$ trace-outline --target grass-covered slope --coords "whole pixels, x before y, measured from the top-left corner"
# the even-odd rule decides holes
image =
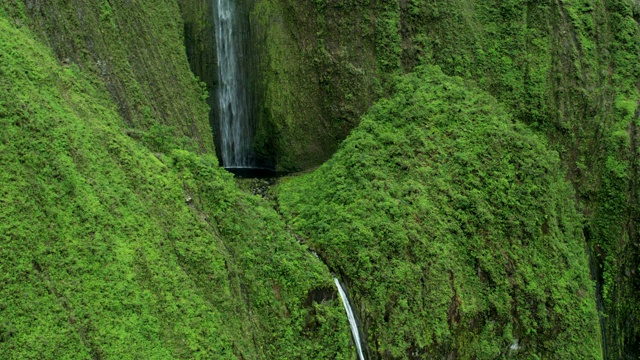
[[[347,358],[348,326],[326,267],[299,245],[273,210],[260,199],[240,193],[230,175],[218,167],[214,157],[189,151],[199,146],[174,135],[163,126],[152,126],[150,131],[136,131],[134,141],[107,87],[88,70],[58,61],[26,26],[16,26],[16,21],[0,9],[0,356],[4,359],[171,359]]]
[[[327,262],[347,282],[358,306],[372,353],[387,359],[416,358],[451,358],[472,359],[517,358],[592,359],[602,358],[593,284],[590,280],[580,214],[575,208],[573,191],[565,181],[557,153],[548,149],[544,141],[522,125],[515,122],[495,99],[457,78],[445,77],[438,68],[426,67],[397,81],[392,98],[378,101],[330,160],[311,174],[284,182],[278,190],[281,211]]]

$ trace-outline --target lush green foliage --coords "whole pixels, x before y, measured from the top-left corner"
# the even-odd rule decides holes
[[[619,0],[606,3],[613,35],[610,41],[613,72],[611,82],[616,91],[613,96],[604,137],[597,142],[602,150],[596,163],[599,185],[593,199],[593,215],[589,220],[589,230],[592,238],[591,242],[598,262],[600,279],[603,283],[603,296],[606,319],[606,348],[609,359],[632,359],[640,356],[640,305],[640,229],[640,204],[638,200],[638,180],[640,176],[640,158],[638,154],[640,115],[640,63],[637,59],[640,52],[640,9],[637,3]]]
[[[492,359],[500,357],[598,358],[602,356],[593,285],[590,280],[580,216],[576,211],[571,188],[565,181],[557,153],[547,149],[543,140],[517,122],[494,99],[459,79],[444,76],[438,68],[426,67],[397,81],[392,98],[379,101],[367,114],[336,155],[312,174],[284,182],[278,190],[281,210],[335,271],[345,276],[362,308],[372,349],[385,358],[405,358],[410,353],[433,356]],[[509,350],[516,340],[521,349]]]
[[[298,118],[297,123],[328,121],[345,126],[346,131],[337,133],[338,138],[357,125],[360,116],[372,101],[388,93],[394,74],[411,71],[416,65],[439,65],[444,73],[473,81],[504,104],[515,117],[548,138],[550,146],[558,152],[576,193],[579,207],[586,218],[585,228],[596,265],[594,276],[602,282],[603,310],[605,314],[609,359],[640,357],[640,328],[636,325],[640,316],[640,276],[640,235],[637,180],[640,176],[638,141],[640,63],[637,59],[640,52],[640,5],[634,0],[570,0],[550,2],[512,0],[490,1],[455,0],[443,2],[421,0],[389,1],[349,0],[300,2],[280,0],[288,5],[282,12],[296,30],[285,34],[298,42],[298,58],[313,66],[313,74],[304,76],[318,83],[313,97],[329,103],[319,114]],[[286,67],[277,66],[276,73],[287,73]],[[286,134],[274,133],[290,141]]]
[[[283,209],[351,286],[361,303],[374,349],[390,356],[407,356],[407,351],[479,357],[539,355],[551,357],[598,357],[597,341],[593,341],[591,290],[585,277],[579,227],[583,225],[601,287],[608,359],[637,358],[640,353],[640,211],[637,192],[640,173],[638,153],[640,54],[640,7],[637,0],[492,1],[241,0],[249,19],[258,94],[260,124],[256,138],[259,150],[274,155],[282,169],[308,168],[328,158],[373,102],[396,91],[397,96],[376,106],[337,157],[317,173],[284,186]],[[324,267],[301,248],[266,203],[238,192],[230,177],[216,168],[202,85],[188,69],[184,43],[196,73],[205,76],[210,93],[215,86],[209,0],[85,1],[81,0],[5,1],[0,2],[0,271],[0,355],[11,357],[166,357],[321,358],[346,357],[347,326]],[[397,83],[397,76],[429,63],[475,84],[470,87],[430,69]],[[501,107],[548,141],[560,160],[520,125],[511,124]],[[583,354],[576,347],[576,328],[584,322],[588,340]],[[569,201],[574,197],[585,220],[580,225]],[[558,168],[563,168],[576,193],[565,189]],[[514,354],[506,349],[515,337],[525,346]],[[439,99],[437,104],[417,106],[419,99]],[[308,294],[327,294],[315,305]],[[475,85],[492,95],[500,104],[474,89]],[[579,305],[565,312],[567,299]],[[439,86],[425,90],[423,80]]]
[[[173,137],[174,130],[165,126],[152,126],[149,131],[127,129],[107,89],[90,73],[73,64],[61,65],[27,28],[19,27],[0,9],[0,228],[0,353],[3,359],[115,358],[120,359],[157,358],[245,358],[345,358],[350,354],[348,325],[326,267],[293,238],[273,208],[260,199],[240,192],[230,174],[219,168],[214,156],[191,153],[192,140]],[[328,294],[316,302],[311,298],[319,291]]]
[[[159,123],[172,127],[175,136],[190,136],[202,151],[214,152],[213,144],[210,140],[210,127],[207,118],[208,109],[202,99],[206,96],[200,83],[190,70],[184,54],[183,24],[176,0],[150,0],[130,2],[120,2],[105,0],[86,1],[82,0],[21,1],[3,0],[0,5],[17,24],[28,26],[41,41],[52,49],[55,56],[59,61],[67,64],[74,63],[84,71],[91,73],[94,79],[104,84],[126,125],[132,128],[146,130]]]

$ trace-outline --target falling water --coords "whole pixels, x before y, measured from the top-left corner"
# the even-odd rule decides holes
[[[238,13],[233,0],[213,0],[216,18],[215,24],[216,30],[218,70],[219,83],[218,87],[219,117],[222,163],[226,168],[244,168],[253,166],[253,159],[251,147],[252,138],[251,113],[249,107],[248,78],[246,74],[246,63],[243,53],[243,36],[238,18]]]
[[[359,360],[366,360],[362,349],[362,345],[358,329],[357,323],[348,299],[346,294],[337,278],[334,278],[334,281],[337,287],[347,314],[351,329],[354,340],[357,350]]]

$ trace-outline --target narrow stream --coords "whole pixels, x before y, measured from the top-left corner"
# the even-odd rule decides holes
[[[338,290],[347,314],[351,329],[354,341],[357,349],[358,359],[361,360],[365,360],[365,358],[363,350],[357,323],[351,307],[350,303],[346,294],[338,279],[334,277],[334,281]]]

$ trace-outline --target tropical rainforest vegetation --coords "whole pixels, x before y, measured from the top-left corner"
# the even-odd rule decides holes
[[[636,0],[489,1],[367,0],[237,0],[246,30],[249,75],[257,127],[254,148],[288,174],[259,196],[218,165],[215,139],[217,75],[212,0],[0,0],[0,359],[353,359],[355,352],[346,317],[331,277],[336,275],[348,287],[370,359],[637,359],[640,355],[640,208],[638,203],[640,100],[640,3]]]
[[[456,78],[448,78],[437,68],[418,68],[415,73],[398,81],[393,98],[379,101],[363,118],[359,126],[343,144],[337,154],[312,174],[285,182],[279,190],[281,209],[296,229],[306,236],[328,264],[351,282],[367,311],[374,351],[390,358],[401,358],[406,351],[432,358],[444,353],[463,358],[486,358],[538,356],[542,358],[597,358],[601,353],[599,326],[581,230],[581,219],[574,206],[573,195],[560,170],[558,154],[546,148],[544,141],[510,117],[494,99]],[[516,342],[523,350],[509,348]]]

